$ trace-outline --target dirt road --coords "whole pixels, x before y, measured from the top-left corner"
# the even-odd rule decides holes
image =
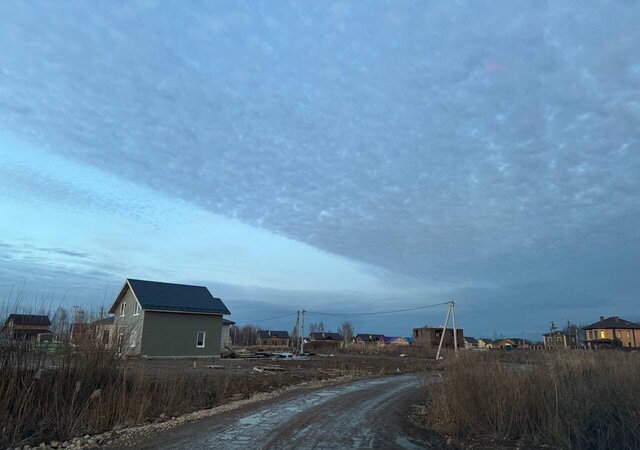
[[[312,391],[298,392],[274,400],[247,406],[206,420],[185,425],[144,443],[137,449],[346,449],[363,448],[386,449],[417,449],[422,448],[404,435],[403,428],[408,403],[418,394],[419,380],[417,375],[406,375],[364,380]]]

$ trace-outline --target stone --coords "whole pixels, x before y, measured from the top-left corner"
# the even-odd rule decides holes
[[[58,441],[51,441],[50,446],[55,449],[59,448],[60,446],[60,442]]]

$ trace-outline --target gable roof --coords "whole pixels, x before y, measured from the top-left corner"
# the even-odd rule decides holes
[[[134,279],[127,279],[123,287],[114,302],[109,312],[113,314],[117,304],[124,295],[130,288],[143,310],[191,313],[212,314],[218,315],[231,314],[220,298],[213,297],[207,288],[203,286],[186,285]]]
[[[380,334],[357,334],[355,338],[357,339],[355,340],[368,341],[381,341],[384,339],[384,335]]]
[[[474,337],[466,336],[464,338],[465,341],[474,344],[472,343],[477,343],[477,341]]]
[[[49,318],[45,315],[38,315],[16,314],[10,314],[6,320],[6,324],[13,322],[14,325],[34,325],[47,327],[51,325]]]
[[[277,338],[288,339],[290,334],[286,331],[279,331],[263,330],[259,330],[258,333],[258,337],[261,338]]]
[[[314,340],[329,340],[338,341],[342,340],[342,336],[338,333],[326,332],[311,332],[309,335],[310,338]]]
[[[405,337],[394,336],[390,337],[385,336],[384,335],[383,340],[385,344],[390,344],[397,340],[407,341]]]
[[[628,321],[615,316],[603,319],[584,328],[585,330],[594,329],[640,329],[640,324]]]

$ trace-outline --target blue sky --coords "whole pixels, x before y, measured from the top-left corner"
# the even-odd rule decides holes
[[[355,313],[408,308],[456,298],[460,325],[471,334],[535,335],[546,330],[550,321],[587,323],[609,314],[639,321],[640,179],[640,60],[638,52],[640,5],[620,2],[585,2],[580,6],[541,2],[503,3],[341,2],[322,3],[222,2],[2,3],[0,35],[0,293],[6,298],[12,286],[21,286],[30,302],[51,291],[62,303],[95,305],[112,296],[126,277],[202,283],[225,300],[237,321],[271,317],[300,309]],[[380,317],[351,317],[358,331],[406,335],[414,325],[442,323],[445,308]],[[289,329],[294,324],[288,319],[261,325]],[[311,317],[335,327],[342,318]]]

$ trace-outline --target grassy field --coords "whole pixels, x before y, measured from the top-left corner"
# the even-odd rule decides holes
[[[436,432],[465,447],[496,448],[499,441],[509,446],[524,448],[539,447],[565,449],[640,449],[640,354],[615,351],[563,351],[559,352],[527,351],[508,354],[501,352],[462,352],[458,358],[449,358],[445,363],[443,383],[424,387],[424,403],[418,410],[417,422],[425,429]]]
[[[18,347],[3,347],[0,351],[0,448],[31,445],[106,431],[118,426],[125,426],[153,421],[162,416],[169,417],[212,407],[259,392],[265,392],[300,382],[338,377],[343,375],[364,376],[413,372],[436,366],[435,362],[420,358],[385,355],[352,355],[318,356],[308,361],[249,361],[236,359],[220,360],[125,360],[115,357],[112,353],[96,349],[81,352],[61,351],[56,353],[38,352]],[[252,368],[265,365],[279,366],[284,370],[276,372],[257,372]],[[217,368],[206,368],[213,364]]]

